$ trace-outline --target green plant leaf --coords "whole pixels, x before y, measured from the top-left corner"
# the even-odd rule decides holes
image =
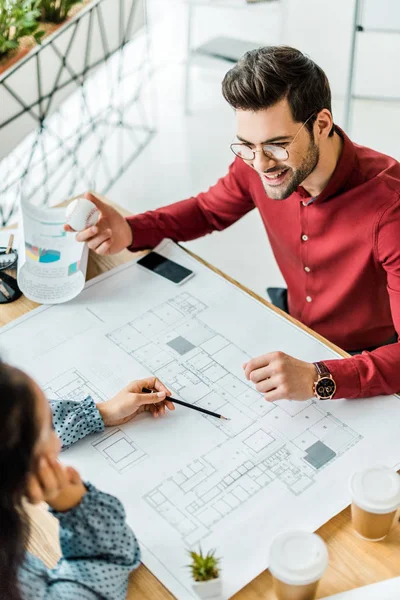
[[[41,44],[42,39],[45,34],[45,32],[43,31],[37,31],[33,36],[35,40],[38,44]]]
[[[40,14],[39,7],[39,0],[13,0],[12,2],[0,0],[0,54],[5,54],[9,51],[18,48],[20,38],[29,35],[33,35],[37,41],[41,39],[43,33],[37,38],[39,24],[37,20]]]
[[[69,11],[74,5],[82,2],[82,0],[39,0],[39,5],[41,13],[41,20],[59,23],[65,20],[68,16]]]
[[[195,581],[208,581],[217,578],[219,575],[219,567],[220,559],[215,557],[215,550],[209,551],[205,556],[203,553],[200,546],[199,552],[192,551],[188,551],[192,561],[188,566],[190,568],[192,576]]]

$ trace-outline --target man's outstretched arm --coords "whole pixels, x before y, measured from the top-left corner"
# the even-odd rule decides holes
[[[131,227],[133,240],[130,250],[139,250],[154,247],[165,238],[169,238],[176,242],[193,240],[215,231],[220,231],[230,226],[255,207],[250,195],[246,170],[250,168],[237,159],[231,166],[227,175],[221,179],[206,192],[190,198],[156,210],[130,217],[127,220]]]
[[[92,194],[85,195],[100,209],[100,217],[96,225],[77,234],[77,240],[88,243],[89,248],[103,255],[113,254],[127,248],[133,251],[153,248],[165,238],[169,238],[177,242],[195,239],[217,230],[222,230],[230,226],[254,208],[248,182],[248,177],[252,170],[239,159],[236,159],[229,169],[229,173],[206,192],[156,210],[124,218],[113,208]],[[70,226],[65,226],[66,231],[71,231]]]

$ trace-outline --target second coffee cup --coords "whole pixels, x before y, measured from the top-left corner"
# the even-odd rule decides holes
[[[387,467],[378,466],[355,473],[351,478],[349,484],[352,500],[352,505],[351,509],[353,526],[359,537],[369,541],[379,541],[385,538],[391,529],[396,512],[400,505],[400,476],[393,470]]]
[[[318,584],[328,564],[328,553],[326,545],[318,535],[311,533],[299,531],[283,533],[276,537],[271,545],[270,554],[269,568],[273,578],[274,591],[278,600],[314,600]]]

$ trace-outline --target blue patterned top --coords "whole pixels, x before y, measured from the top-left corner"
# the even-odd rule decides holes
[[[37,558],[28,552],[19,574],[19,582],[23,600],[126,600],[129,573],[140,564],[140,551],[136,538],[125,521],[125,514],[122,504],[114,497],[98,490],[86,482],[87,492],[78,506],[64,513],[52,512],[59,521],[62,557],[54,569],[49,569]],[[88,396],[83,402],[65,401],[51,401],[55,428],[65,448],[87,435],[104,429],[104,424],[93,400]]]

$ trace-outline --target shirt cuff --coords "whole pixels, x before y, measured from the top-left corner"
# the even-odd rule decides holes
[[[345,398],[350,399],[359,398],[361,395],[361,383],[358,370],[353,359],[351,358],[342,358],[344,359],[323,360],[324,363],[328,369],[336,385],[336,391],[333,399],[338,399]]]
[[[89,433],[93,433],[100,432],[104,431],[105,427],[103,420],[97,407],[94,401],[91,396],[87,396],[83,401],[78,404],[79,408],[82,412],[82,416],[86,423]]]
[[[132,217],[126,218],[125,219],[126,221],[130,227],[132,232],[132,241],[131,245],[128,246],[127,249],[132,252],[135,251],[135,240],[136,236],[134,236],[134,230],[132,221],[134,217],[130,216]]]
[[[164,231],[165,227],[162,221],[158,219],[149,210],[149,212],[125,218],[132,231],[132,244],[127,249],[133,252],[143,250],[151,249],[158,245],[166,236]]]

